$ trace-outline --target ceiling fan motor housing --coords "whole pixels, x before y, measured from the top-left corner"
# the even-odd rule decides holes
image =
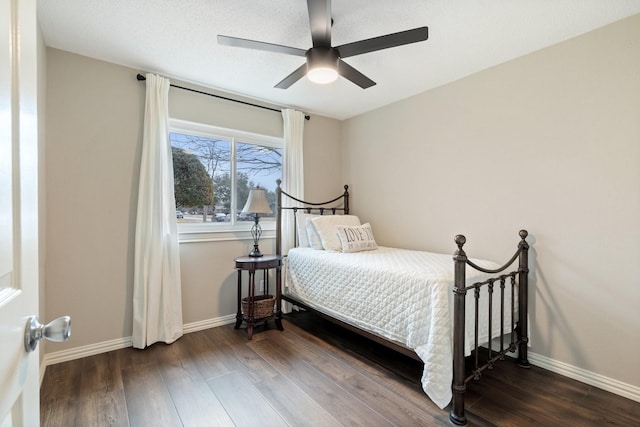
[[[330,47],[315,47],[310,49],[306,52],[307,64],[309,69],[316,67],[325,67],[337,69],[340,57],[337,49]]]
[[[306,52],[307,68],[307,75],[309,79],[317,83],[328,83],[335,80],[338,75],[339,53],[337,49],[330,47],[323,47],[313,47]]]

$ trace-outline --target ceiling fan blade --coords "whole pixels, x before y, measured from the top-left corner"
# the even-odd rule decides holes
[[[275,86],[275,88],[286,89],[288,88],[300,79],[306,75],[307,69],[307,64],[305,63],[286,77]]]
[[[370,52],[394,47],[413,43],[423,41],[428,39],[428,26],[418,28],[372,38],[342,45],[337,47],[341,58],[345,58]]]
[[[376,85],[376,83],[343,61],[339,59],[338,68],[338,73],[355,84],[364,89],[368,88],[372,86]]]
[[[235,47],[239,47],[272,52],[305,57],[306,53],[306,50],[292,47],[245,39],[221,35],[217,35],[218,44]]]
[[[307,3],[313,47],[331,47],[331,0],[307,0]]]

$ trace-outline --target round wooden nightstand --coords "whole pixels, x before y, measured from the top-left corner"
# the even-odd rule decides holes
[[[237,287],[237,309],[236,322],[234,328],[238,330],[244,320],[247,324],[247,329],[248,339],[252,338],[254,326],[259,322],[274,318],[278,330],[283,331],[282,323],[281,298],[280,286],[281,280],[282,257],[277,255],[264,255],[260,257],[243,256],[235,258],[235,268],[238,274]],[[270,310],[270,314],[266,315],[255,316],[255,305],[261,301],[260,296],[257,296],[255,290],[255,276],[257,270],[263,270],[264,290],[263,294],[268,296],[269,284],[269,277],[268,273],[270,269],[275,269],[276,281],[275,310]],[[246,309],[243,315],[242,306],[242,271],[247,271],[249,276],[248,287],[248,295],[246,299]]]

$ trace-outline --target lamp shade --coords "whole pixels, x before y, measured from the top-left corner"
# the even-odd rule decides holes
[[[271,214],[272,212],[268,202],[265,189],[257,188],[250,190],[248,198],[244,207],[241,213],[262,214]]]

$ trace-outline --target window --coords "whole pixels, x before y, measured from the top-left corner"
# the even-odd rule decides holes
[[[266,190],[274,214],[261,216],[261,226],[268,229],[275,217],[275,196],[276,180],[281,178],[283,142],[281,138],[267,136],[175,120],[170,120],[170,139],[173,157],[176,205],[176,215],[180,231],[210,231],[240,228],[248,228],[252,218],[241,212],[247,199],[250,188],[260,187]]]

